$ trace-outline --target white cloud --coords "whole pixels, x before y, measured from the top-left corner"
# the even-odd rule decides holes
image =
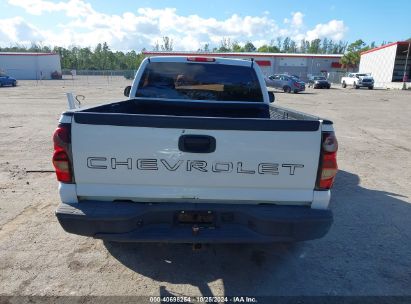
[[[297,28],[301,27],[303,24],[303,19],[304,15],[300,12],[294,12],[296,13],[292,13],[291,25]]]
[[[46,38],[39,29],[28,23],[21,17],[13,17],[15,18],[4,19],[0,19],[0,44],[9,45],[9,44],[18,43],[26,44],[35,41],[44,41]]]
[[[291,15],[291,19],[287,18],[284,18],[283,23],[287,25],[291,25],[291,27],[295,28],[299,28],[303,26],[303,22],[304,14],[300,12],[292,12]]]
[[[211,47],[218,46],[223,37],[242,44],[250,40],[257,46],[268,43],[277,37],[289,36],[297,41],[303,38],[311,40],[320,37],[326,37],[336,39],[342,39],[347,29],[342,21],[333,20],[325,24],[319,24],[311,30],[306,31],[304,24],[304,14],[300,12],[293,12],[290,19],[284,19],[285,26],[280,27],[274,19],[270,18],[268,12],[264,12],[261,16],[242,16],[234,14],[225,19],[205,18],[198,15],[191,15],[185,16],[179,15],[175,8],[154,9],[150,8],[139,8],[137,11],[111,15],[96,11],[91,5],[84,0],[73,0],[54,2],[47,0],[8,0],[9,4],[22,8],[28,13],[34,15],[45,15],[57,12],[64,13],[68,19],[65,24],[61,24],[53,29],[39,29],[19,17],[11,19],[0,20],[8,26],[7,32],[0,27],[0,44],[4,40],[11,42],[42,41],[46,44],[64,46],[76,45],[83,46],[94,46],[98,43],[106,41],[113,49],[122,50],[152,48],[156,41],[161,42],[163,36],[168,36],[173,39],[175,50],[196,50],[206,43],[210,43]]]
[[[339,40],[343,39],[345,33],[347,32],[348,28],[347,28],[342,20],[332,20],[325,24],[317,24],[313,30],[309,30],[306,34],[306,38],[307,40],[311,40],[319,38],[330,38],[334,40]]]
[[[23,8],[27,13],[35,15],[41,15],[45,12],[51,13],[49,12],[66,11],[67,15],[72,17],[79,16],[85,16],[95,13],[90,4],[85,2],[81,0],[70,0],[66,2],[57,2],[41,0],[8,0],[9,4]]]

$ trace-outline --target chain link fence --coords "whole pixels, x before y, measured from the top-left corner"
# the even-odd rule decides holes
[[[137,70],[73,70],[63,69],[61,79],[46,80],[42,79],[32,80],[32,85],[59,86],[67,86],[71,87],[82,86],[118,86],[131,85]]]
[[[328,75],[328,79],[331,83],[336,84],[340,84],[341,82],[342,76],[343,78],[346,74],[346,71],[336,71],[332,72],[329,72]]]
[[[65,76],[104,76],[106,77],[121,76],[125,77],[127,79],[133,79],[136,72],[136,70],[77,70],[63,69],[62,71],[62,75]]]

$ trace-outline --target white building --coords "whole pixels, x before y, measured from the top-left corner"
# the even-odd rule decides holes
[[[298,76],[303,80],[307,80],[308,76],[313,75],[326,74],[333,72],[341,71],[341,67],[340,60],[343,55],[339,54],[306,54],[272,53],[242,53],[215,53],[211,52],[207,53],[203,52],[166,52],[146,51],[142,53],[148,56],[195,56],[218,57],[245,59],[249,59],[253,58],[260,67],[266,76],[283,73]]]
[[[395,42],[363,52],[360,60],[359,72],[364,73],[371,73],[375,81],[375,86],[386,87],[394,87],[396,83],[403,83],[404,71],[408,80],[405,81],[410,81],[411,68],[410,51],[410,42]]]
[[[30,80],[51,79],[51,74],[56,71],[61,74],[60,56],[58,54],[50,53],[28,53],[6,52],[0,52],[0,72],[6,74],[19,80]]]

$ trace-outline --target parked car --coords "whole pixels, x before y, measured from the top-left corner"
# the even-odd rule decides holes
[[[55,71],[51,73],[51,78],[54,79],[58,80],[62,79],[62,73],[58,72],[59,71]]]
[[[11,86],[15,86],[17,85],[17,81],[16,79],[6,75],[0,75],[0,87],[3,86],[7,86],[7,85]]]
[[[370,73],[348,73],[347,76],[342,78],[341,80],[341,84],[343,88],[345,88],[349,85],[357,89],[361,87],[367,87],[372,90],[374,87],[374,80]]]
[[[292,92],[297,93],[305,90],[305,83],[297,78],[293,76],[282,74],[274,74],[276,75],[272,75],[265,78],[266,85],[267,87],[271,87],[282,90],[287,93],[291,93]]]
[[[310,76],[308,82],[308,87],[311,87],[315,89],[320,88],[320,89],[323,88],[330,89],[331,85],[331,83],[323,76]]]
[[[272,101],[273,92],[268,92],[260,68],[251,62],[224,58],[159,56],[143,59],[132,86],[125,90],[128,100],[87,108],[74,108],[62,114],[59,125],[54,134],[54,149],[53,162],[59,184],[61,203],[55,213],[60,223],[67,232],[113,241],[128,242],[234,243],[261,242],[289,242],[320,238],[327,233],[333,220],[332,212],[329,208],[330,192],[337,170],[336,154],[338,146],[331,121],[277,106]],[[190,83],[177,83],[183,74]]]

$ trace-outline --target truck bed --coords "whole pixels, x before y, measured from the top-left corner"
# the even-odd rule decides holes
[[[317,121],[321,118],[282,107],[260,103],[248,103],[240,102],[220,103],[206,102],[180,101],[144,99],[133,99],[82,109],[77,112],[86,113],[99,113],[153,115],[181,116],[202,117],[248,118],[260,118],[274,120],[296,120]]]
[[[239,102],[221,103],[182,101],[133,99],[64,113],[66,115],[74,115],[75,122],[81,124],[125,126],[164,128],[176,128],[191,129],[267,131],[315,131],[319,129],[320,123],[327,124],[332,124],[332,122],[310,115],[289,109],[262,103],[247,103]]]

